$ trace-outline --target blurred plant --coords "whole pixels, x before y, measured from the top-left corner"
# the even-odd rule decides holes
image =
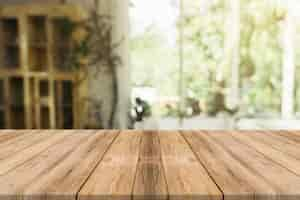
[[[240,29],[240,73],[241,105],[239,111],[252,116],[256,115],[260,113],[271,112],[279,114],[280,110],[281,96],[282,57],[283,53],[280,40],[282,31],[280,25],[286,14],[286,8],[277,5],[276,1],[264,0],[241,0]],[[228,84],[218,81],[216,77],[224,59],[224,52],[226,36],[224,22],[230,11],[227,5],[228,0],[216,0],[207,2],[209,6],[205,7],[205,13],[201,12],[200,4],[192,0],[184,0],[185,9],[184,32],[184,82],[186,94],[191,91],[200,102],[206,102],[202,110],[210,115],[216,115],[220,112],[227,112],[235,114],[236,110],[228,110],[224,104]],[[160,96],[177,96],[177,90],[174,86],[177,82],[178,78],[177,49],[178,41],[172,46],[164,45],[169,42],[162,31],[158,29],[159,25],[152,24],[150,27],[145,28],[145,31],[132,38],[133,78],[133,84],[147,83],[158,87],[160,91]],[[178,115],[177,110],[171,107],[165,113],[170,113],[170,115]],[[297,65],[300,66],[300,51],[297,47]],[[228,74],[225,74],[225,81],[229,80]],[[296,72],[297,80],[299,80],[299,73]],[[300,89],[297,90],[298,98],[300,95]],[[299,109],[300,111],[300,101],[298,101]],[[298,22],[298,32],[300,30]],[[298,37],[297,44],[300,39]]]
[[[80,21],[72,21],[66,18],[64,21],[64,32],[73,36],[73,44],[68,61],[68,65],[71,70],[80,70],[81,74],[78,82],[79,84],[87,79],[90,69],[94,72],[95,79],[104,68],[109,70],[112,75],[113,91],[113,95],[112,110],[110,116],[109,124],[110,128],[113,128],[117,105],[119,100],[118,95],[118,88],[117,67],[122,65],[120,56],[116,53],[116,49],[120,46],[122,39],[118,42],[114,43],[112,41],[112,20],[111,16],[98,14],[98,0],[94,0],[94,4],[93,9],[89,11],[87,18]],[[102,117],[101,118],[102,103],[95,99],[91,98],[85,100],[90,104],[99,106],[99,113],[94,115],[98,120],[100,126]],[[101,127],[91,127],[94,128],[101,128]]]

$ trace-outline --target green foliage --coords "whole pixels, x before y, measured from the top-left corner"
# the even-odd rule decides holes
[[[133,81],[133,85],[138,86],[149,86],[158,87],[161,95],[166,96],[171,95],[176,95],[177,91],[176,86],[178,78],[178,64],[177,48],[171,48],[167,43],[167,39],[163,35],[159,33],[159,29],[154,25],[149,27],[143,34],[135,36],[132,40],[131,45],[131,62]]]
[[[240,72],[241,104],[240,108],[241,112],[250,115],[255,115],[259,113],[274,113],[279,114],[280,110],[281,96],[281,84],[283,52],[281,46],[281,32],[282,30],[280,25],[286,14],[285,9],[281,8],[276,5],[276,1],[262,0],[241,0],[240,23]],[[194,98],[198,99],[203,110],[208,113],[214,115],[221,111],[226,111],[225,104],[221,102],[227,89],[226,83],[221,88],[216,78],[217,74],[224,63],[225,55],[224,56],[226,36],[226,18],[228,18],[230,11],[228,4],[229,0],[216,0],[212,2],[204,14],[200,13],[200,6],[199,1],[189,0],[185,0],[184,3],[184,75],[185,95],[189,97],[190,93]],[[178,70],[176,62],[178,62],[176,50],[167,46],[162,45],[167,42],[158,29],[153,28],[137,37],[133,38],[132,56],[133,60],[133,77],[134,85],[151,85],[155,87],[158,85],[162,96],[167,96],[171,94],[177,94]],[[300,61],[300,51],[297,47],[297,62],[298,69],[296,74],[297,78],[297,107],[300,112],[300,73],[299,69]],[[228,74],[224,74],[226,81],[230,80]],[[297,31],[300,31],[300,22]],[[300,42],[299,36],[296,43]],[[157,69],[160,73],[154,73]],[[178,42],[175,48],[178,48]]]
[[[116,50],[121,44],[124,38],[120,38],[120,41],[115,43],[111,41],[113,33],[112,30],[113,21],[111,16],[102,15],[98,13],[98,0],[94,0],[94,9],[89,11],[89,16],[81,21],[71,21],[66,19],[62,22],[63,32],[72,36],[72,46],[69,58],[67,62],[70,69],[81,70],[81,79],[76,83],[79,83],[90,78],[88,75],[90,70],[93,70],[95,78],[97,77],[103,68],[107,69],[111,72],[113,97],[111,101],[112,107],[110,114],[109,124],[109,128],[114,128],[114,122],[117,109],[117,105],[119,101],[118,88],[117,67],[121,66],[121,58]],[[102,102],[97,98],[91,97],[85,100],[88,106],[90,118],[96,121],[97,126],[93,125],[86,125],[90,128],[102,128]]]
[[[266,0],[254,1],[248,1],[244,0],[242,3],[241,28],[241,73],[242,101],[245,112],[250,114],[262,112],[275,112],[279,113],[280,109],[281,93],[281,70],[283,53],[279,43],[280,39],[280,28],[278,19],[274,14],[276,7]]]

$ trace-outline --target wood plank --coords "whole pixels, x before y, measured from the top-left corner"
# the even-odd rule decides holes
[[[165,170],[169,194],[169,199],[184,200],[188,199],[191,200],[222,199],[222,194],[214,182],[200,163],[182,136],[177,132],[160,132],[159,135],[162,152],[162,159]]]
[[[275,162],[287,168],[295,173],[300,176],[300,160],[299,160],[280,150],[280,146],[278,149],[273,147],[269,145],[264,142],[263,141],[261,137],[254,134],[245,133],[237,132],[230,133],[242,143],[246,145],[250,146],[271,159]],[[295,153],[299,155],[300,155],[300,147]]]
[[[285,200],[295,198],[300,198],[300,193],[299,189],[300,187],[300,177],[286,168],[276,163],[264,155],[246,145],[245,145],[234,138],[229,134],[219,132],[215,134],[206,134],[210,137],[217,141],[224,149],[232,154],[236,158],[236,162],[243,163],[250,170],[260,176],[271,185],[276,191],[278,198],[280,195],[280,199]]]
[[[17,132],[13,130],[1,130],[0,135],[0,143],[2,143],[8,141],[8,140],[16,138],[18,136],[20,136],[24,134],[24,132],[20,132],[20,131]]]
[[[93,173],[87,182],[79,193],[78,198],[80,200],[102,200],[123,199],[121,200],[131,199],[138,160],[139,154],[139,148],[141,137],[141,132],[137,131],[123,131],[115,141]]]
[[[160,147],[158,133],[150,131],[145,131],[142,135],[142,139],[140,147],[139,161],[136,176],[133,194],[133,199],[137,199],[142,200],[146,199],[153,200],[159,199],[162,200],[168,198],[168,194],[164,171],[162,164],[161,155],[161,151]]]
[[[296,143],[299,142],[297,137],[297,136],[294,135],[294,134],[287,131],[254,131],[256,132],[252,131],[245,131],[245,132],[253,134],[251,133],[260,133],[265,135],[271,138],[276,138],[274,139],[282,141],[288,144],[292,143]]]
[[[297,159],[300,160],[300,153],[299,155],[300,144],[296,142],[291,138],[289,138],[289,134],[288,133],[280,132],[270,132],[252,131],[243,132],[246,134],[251,134],[251,137],[254,137],[258,139],[262,142],[274,148],[291,156],[292,156]]]
[[[119,135],[117,131],[107,131],[101,132],[76,130],[72,131],[9,131],[0,133],[0,156],[4,148],[3,158],[0,162],[0,198],[4,200],[20,199],[33,200],[73,200],[156,199],[164,199],[189,200],[216,199],[235,200],[278,199],[282,200],[299,199],[300,195],[300,176],[299,171],[300,161],[297,157],[300,153],[299,143],[293,139],[297,137],[288,138],[288,132],[279,135],[275,132],[270,133],[249,131],[244,133],[215,131],[215,132],[176,132],[151,132],[125,131]],[[2,136],[10,134],[21,134],[18,136],[1,141]],[[19,149],[14,153],[14,148]]]
[[[40,177],[27,187],[24,191],[24,196],[30,197],[35,196],[43,197],[42,199],[57,199],[62,196],[64,200],[75,200],[77,193],[98,164],[103,158],[104,154],[117,136],[119,131],[98,131],[97,133],[93,133],[87,140],[83,142],[62,162],[56,163],[58,164],[46,174]]]
[[[297,131],[281,131],[277,132],[271,132],[274,134],[282,136],[288,139],[293,141],[294,142],[300,143],[300,133]]]
[[[10,170],[14,168],[44,151],[45,150],[53,145],[54,145],[66,137],[75,137],[71,133],[64,131],[55,134],[54,131],[48,131],[50,135],[50,137],[48,137],[38,142],[33,144],[33,145],[28,147],[5,158],[1,160],[0,165],[0,175],[2,175],[6,173]]]
[[[37,195],[28,196],[24,196],[24,191],[33,183],[48,173],[60,163],[64,161],[71,153],[75,149],[84,141],[88,139],[93,134],[83,133],[77,133],[72,137],[70,137],[51,147],[45,151],[14,169],[0,176],[0,193],[1,199],[5,200],[12,199],[20,198],[25,199],[30,199],[32,200],[36,198],[38,199],[42,197]],[[75,133],[75,131],[72,132]]]
[[[6,158],[11,156],[16,153],[33,145],[41,141],[46,139],[51,136],[54,132],[31,131],[30,131],[23,131],[26,132],[22,135],[11,140],[5,141],[7,142],[0,143],[0,161]]]
[[[271,196],[276,194],[272,186],[261,177],[248,168],[248,166],[243,163],[239,162],[233,155],[228,152],[220,145],[213,139],[209,137],[203,132],[197,132],[187,131],[182,133],[182,134],[193,150],[198,157],[200,161],[205,167],[211,176],[216,182],[222,191],[225,199],[228,200],[246,200],[263,198],[267,199],[266,196]]]

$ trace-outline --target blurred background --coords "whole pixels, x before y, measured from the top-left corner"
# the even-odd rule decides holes
[[[21,0],[0,0],[0,56],[0,127],[18,129],[68,128],[133,129],[223,129],[227,130],[240,129],[300,129],[300,47],[300,13],[300,2],[293,0],[121,0],[71,0],[67,1]]]
[[[154,113],[160,119],[158,127],[169,128],[180,127],[190,129],[196,128],[213,129],[217,128],[226,129],[230,128],[251,129],[280,129],[299,128],[297,120],[299,116],[300,95],[299,84],[299,34],[300,29],[298,12],[300,4],[298,1],[256,0],[219,0],[207,1],[183,0],[182,2],[173,0],[158,1],[150,1],[134,0],[134,5],[130,10],[132,23],[131,40],[132,82],[134,91],[151,103]]]

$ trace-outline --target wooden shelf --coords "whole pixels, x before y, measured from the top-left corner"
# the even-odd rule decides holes
[[[72,36],[67,33],[66,25],[67,19],[73,19],[72,10],[74,10],[75,17],[78,21],[78,8],[72,5],[40,5],[32,4],[28,10],[28,5],[20,6],[1,6],[0,21],[0,128],[71,128],[75,128],[75,124],[76,116],[74,112],[75,108],[76,97],[74,93],[75,88],[73,83],[77,76],[77,72],[68,70],[68,60],[72,43]],[[57,85],[61,88],[58,92]]]

